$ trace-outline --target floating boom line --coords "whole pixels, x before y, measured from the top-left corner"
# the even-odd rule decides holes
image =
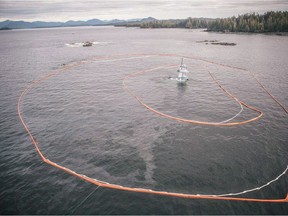
[[[218,195],[190,194],[163,191],[151,190],[153,189],[137,188],[127,187],[98,180],[76,172],[70,169],[60,165],[46,158],[40,149],[38,143],[26,124],[22,115],[21,108],[21,104],[25,95],[35,86],[52,77],[63,72],[89,62],[90,61],[79,61],[69,65],[67,65],[56,71],[54,71],[33,81],[23,90],[18,99],[18,104],[17,109],[20,120],[24,128],[28,134],[34,146],[42,161],[54,167],[64,171],[78,178],[91,183],[100,187],[118,190],[142,193],[158,195],[192,199],[222,200],[231,201],[255,202],[268,203],[281,203],[288,202],[288,193],[285,198],[279,199],[264,199],[254,198],[236,197],[236,196],[245,194],[254,191],[259,190],[267,186],[276,181],[281,177],[286,174],[288,170],[288,166],[281,174],[274,179],[263,185],[262,186],[251,189],[236,193],[230,193]],[[263,113],[259,110],[255,108],[249,106],[243,102],[239,101],[237,98],[227,91],[224,88],[212,75],[209,71],[210,75],[223,91],[224,91],[238,102],[251,109],[261,114],[258,117],[244,122],[240,122],[240,124],[244,124],[249,122],[254,121],[261,117]],[[181,119],[163,114],[147,106],[140,100],[138,96],[129,91],[130,94],[134,97],[144,106],[154,112],[165,117],[179,121],[181,121]],[[126,86],[126,90],[129,90],[125,84],[125,80],[130,77],[144,73],[149,71],[153,71],[160,68],[159,67],[147,70],[144,70],[125,76],[123,80],[123,87]],[[102,61],[104,62],[115,61],[118,59],[111,59],[111,56],[109,57],[105,57],[101,56],[96,58],[98,63]],[[210,123],[207,125],[216,126],[228,126],[237,125],[237,121],[236,123]],[[139,54],[135,54],[133,55],[116,55],[112,57],[119,56],[133,56],[136,58],[147,57],[153,55]],[[152,54],[155,56],[168,56],[172,54],[154,54]],[[196,120],[196,124],[201,123]],[[124,58],[117,60],[126,60]],[[171,56],[177,56],[176,54]]]

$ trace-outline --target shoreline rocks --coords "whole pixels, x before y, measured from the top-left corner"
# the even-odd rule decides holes
[[[238,44],[234,43],[224,42],[220,42],[217,40],[205,40],[201,41],[196,41],[196,43],[205,43],[207,45],[211,44],[214,45],[230,46],[234,46]]]

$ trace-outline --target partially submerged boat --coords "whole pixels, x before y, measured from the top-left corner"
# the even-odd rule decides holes
[[[186,65],[183,62],[183,57],[181,63],[181,64],[178,70],[177,69],[178,74],[178,78],[177,76],[176,80],[181,83],[185,83],[188,79],[188,74],[189,72]]]

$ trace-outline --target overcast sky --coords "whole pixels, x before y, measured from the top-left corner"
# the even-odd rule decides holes
[[[198,17],[209,17],[213,18],[218,17],[227,17],[240,14],[254,12],[262,13],[271,10],[275,10],[288,11],[288,0],[81,0],[25,0],[0,0],[0,22],[7,19],[14,20],[19,20],[34,21],[38,20],[45,21],[57,21],[80,20],[86,20],[95,18],[102,19],[122,19],[141,18],[151,16],[160,19]]]

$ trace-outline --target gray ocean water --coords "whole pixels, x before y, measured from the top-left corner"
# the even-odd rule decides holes
[[[288,214],[288,203],[252,203],[225,201],[193,200],[110,190],[90,184],[42,162],[20,121],[17,112],[18,97],[31,81],[76,61],[91,59],[95,57],[124,55],[116,61],[101,61],[93,60],[51,78],[36,86],[23,98],[21,111],[26,122],[47,158],[79,173],[111,183],[132,187],[139,187],[176,192],[198,194],[219,194],[242,191],[260,186],[277,177],[288,166],[288,116],[252,78],[247,72],[193,59],[184,59],[190,71],[188,85],[181,86],[166,77],[176,77],[176,68],[159,69],[127,80],[127,85],[146,103],[153,108],[170,115],[201,121],[218,122],[231,118],[240,111],[239,104],[227,96],[213,81],[209,75],[208,69],[225,88],[241,100],[263,111],[265,115],[257,121],[240,126],[226,127],[201,126],[172,121],[150,112],[142,106],[122,88],[122,80],[124,76],[134,72],[171,64],[180,64],[181,58],[174,56],[154,56],[150,54],[167,53],[195,57],[246,69],[254,73],[263,84],[284,106],[288,107],[288,37],[271,35],[210,33],[199,30],[169,29],[145,29],[102,27],[79,27],[23,30],[1,31],[0,70],[0,214]],[[284,198],[288,191],[288,174],[263,189],[243,196],[256,198]],[[234,121],[239,121],[255,117],[257,113],[246,108]],[[236,43],[236,47],[198,43],[204,40],[214,40]],[[95,41],[93,47],[81,47],[78,42]],[[142,58],[128,58],[132,54],[148,54]]]

